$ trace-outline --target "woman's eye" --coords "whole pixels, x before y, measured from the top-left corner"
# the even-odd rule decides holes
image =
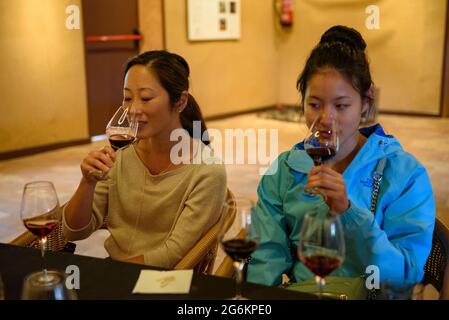
[[[338,104],[335,106],[339,109],[344,109],[350,106],[347,104]]]
[[[131,98],[127,97],[124,97],[124,101],[131,101]]]
[[[153,98],[144,97],[140,98],[143,100],[141,101],[146,101],[146,102],[151,100]]]
[[[312,108],[316,109],[317,108],[320,106],[316,103],[309,103],[308,105]]]

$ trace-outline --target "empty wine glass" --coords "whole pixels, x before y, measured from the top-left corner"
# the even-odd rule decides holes
[[[338,216],[332,216],[320,213],[306,214],[303,221],[299,237],[298,252],[299,259],[308,269],[314,273],[319,292],[319,297],[321,297],[323,292],[323,288],[325,284],[325,277],[330,273],[336,269],[343,263],[345,255],[345,246],[343,230]]]
[[[312,159],[315,166],[318,166],[333,158],[339,150],[339,138],[337,132],[337,125],[335,119],[331,117],[327,123],[323,123],[321,120],[321,116],[318,116],[313,122],[306,134],[304,141],[304,148],[306,152]],[[305,192],[312,194],[320,193],[324,199],[327,199],[325,195],[314,189],[306,189]]]
[[[235,300],[242,300],[247,299],[242,296],[241,289],[243,281],[243,270],[248,258],[257,248],[259,241],[259,235],[258,228],[254,219],[253,220],[254,208],[254,202],[248,199],[240,198],[230,200],[226,205],[235,209],[235,217],[231,226],[226,216],[221,217],[220,230],[218,235],[218,239],[223,249],[226,253],[233,261],[233,265],[236,277],[236,289],[235,296],[230,299]]]
[[[39,272],[32,273],[26,277],[23,284],[21,300],[76,300],[77,296],[76,292],[72,289],[68,289],[66,282],[66,275],[62,272],[52,270],[48,271],[49,281],[44,283],[40,280],[41,276]]]
[[[134,141],[136,137],[138,129],[138,123],[136,119],[128,113],[129,109],[125,107],[120,106],[114,114],[108,123],[106,127],[106,134],[110,143],[111,147],[116,151],[128,145]],[[107,173],[100,170],[92,170],[89,172],[98,178],[98,179],[103,180],[107,178]]]
[[[42,260],[43,260],[43,272],[39,273],[40,277],[36,278],[43,283],[51,282],[52,280],[46,269],[44,257],[45,251],[45,247],[47,240],[47,235],[61,222],[61,215],[59,201],[53,183],[48,181],[36,181],[25,184],[23,192],[20,213],[23,222],[26,228],[36,236],[38,237],[40,243]]]

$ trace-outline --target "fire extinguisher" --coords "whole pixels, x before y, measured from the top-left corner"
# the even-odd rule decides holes
[[[281,26],[286,27],[288,27],[292,26],[293,22],[293,1],[295,0],[280,0],[276,7],[278,8],[279,17]],[[274,0],[278,2],[279,0]]]

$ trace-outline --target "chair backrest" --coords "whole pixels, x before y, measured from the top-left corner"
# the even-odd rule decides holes
[[[195,272],[199,272],[207,274],[211,274],[213,269],[218,247],[218,239],[217,239],[220,228],[220,223],[222,222],[226,224],[225,229],[228,230],[234,221],[236,210],[235,206],[231,205],[232,206],[224,206],[223,209],[222,216],[219,221],[208,230],[197,243],[181,260],[174,268],[175,270],[184,269],[194,269]],[[231,191],[228,188],[226,202],[231,203],[235,202],[235,198]]]
[[[424,268],[425,274],[422,283],[425,284],[431,284],[440,292],[440,299],[449,299],[449,230],[441,220],[437,217],[435,224],[432,243],[432,249]]]

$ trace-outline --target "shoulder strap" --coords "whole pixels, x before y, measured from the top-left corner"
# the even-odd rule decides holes
[[[374,214],[375,214],[379,190],[381,181],[383,176],[383,172],[386,165],[387,159],[388,158],[380,158],[378,162],[375,169],[372,174],[372,178],[374,179],[372,195],[371,200],[371,206],[370,211]]]

